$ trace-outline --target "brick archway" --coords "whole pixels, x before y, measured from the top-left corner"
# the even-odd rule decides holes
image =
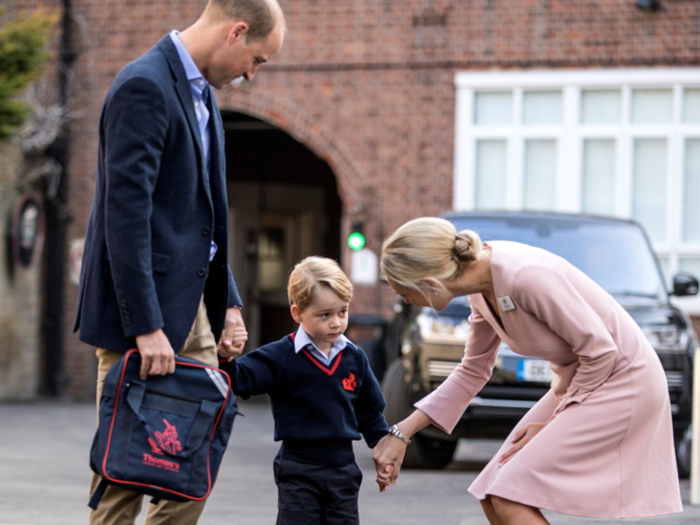
[[[259,89],[254,92],[243,88],[238,90],[230,90],[225,93],[219,93],[219,107],[223,109],[241,112],[266,121],[281,129],[311,150],[317,156],[327,163],[336,177],[338,185],[338,192],[343,203],[344,210],[351,213],[362,205],[362,192],[366,178],[364,172],[353,162],[350,154],[342,148],[320,124],[309,120],[304,109],[288,101]]]

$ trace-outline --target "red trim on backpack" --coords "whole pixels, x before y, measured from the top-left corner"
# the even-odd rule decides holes
[[[302,351],[313,363],[329,376],[332,376],[338,367],[342,357],[342,351],[339,352],[332,369],[329,369],[312,356],[310,352],[304,348]]]
[[[176,363],[176,366],[188,366],[198,368],[210,369],[220,373],[225,377],[228,383],[228,391],[213,427],[210,439],[209,453],[207,455],[207,464],[208,486],[206,494],[201,497],[195,497],[170,489],[151,484],[121,480],[111,477],[107,474],[106,467],[111,442],[112,432],[117,413],[118,403],[119,397],[124,375],[129,357],[139,350],[133,349],[127,352],[123,366],[122,374],[117,389],[115,407],[110,427],[109,436],[102,467],[104,476],[107,480],[122,484],[154,488],[194,501],[202,501],[208,497],[212,489],[210,466],[210,456],[213,437],[225,409],[231,390],[231,383],[230,378],[225,371],[206,365],[202,365],[187,363]]]

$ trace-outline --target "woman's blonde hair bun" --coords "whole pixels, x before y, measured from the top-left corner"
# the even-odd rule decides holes
[[[468,266],[475,261],[481,249],[482,245],[480,237],[474,232],[470,230],[464,230],[457,233],[455,237],[454,252],[457,259],[464,267]]]
[[[382,249],[381,268],[387,278],[403,287],[417,289],[424,279],[431,278],[446,281],[458,278],[465,269],[475,262],[482,246],[480,238],[475,232],[467,230],[457,233],[453,224],[445,219],[430,217],[423,217],[407,222],[385,241]]]

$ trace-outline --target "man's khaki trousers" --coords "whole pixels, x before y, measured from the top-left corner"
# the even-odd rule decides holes
[[[143,495],[135,492],[111,485],[109,485],[96,510],[90,512],[90,525],[133,525],[142,507]],[[218,368],[218,359],[216,351],[216,342],[209,323],[205,306],[202,299],[192,328],[184,345],[177,355],[193,359]],[[161,500],[157,505],[149,504],[145,525],[192,525],[196,524],[204,508],[206,500],[180,502]],[[98,369],[97,398],[98,410],[104,379],[110,369],[124,354],[97,347]],[[94,493],[101,479],[98,475],[93,474],[90,490],[90,496]]]

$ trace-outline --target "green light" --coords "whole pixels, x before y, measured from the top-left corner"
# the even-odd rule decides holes
[[[358,232],[354,232],[349,235],[348,240],[348,246],[353,250],[358,251],[364,248],[366,242],[364,236]]]

